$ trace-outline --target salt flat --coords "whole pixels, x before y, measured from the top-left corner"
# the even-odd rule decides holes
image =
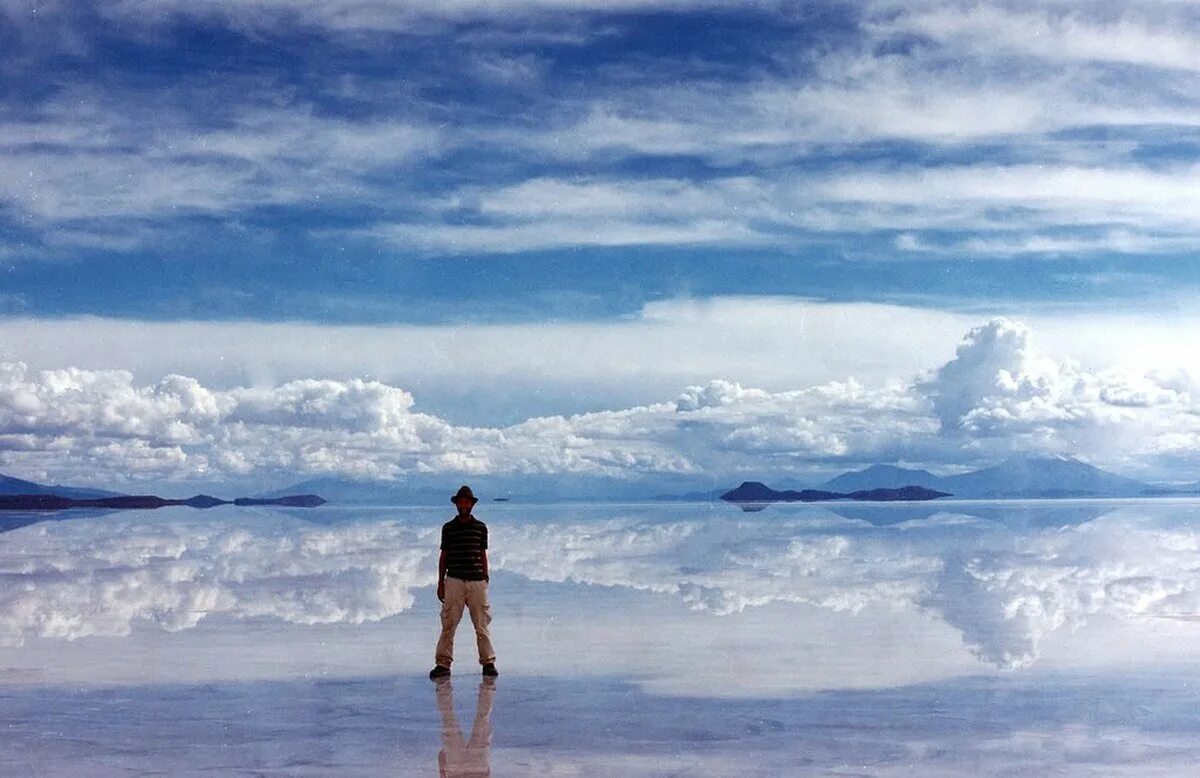
[[[491,528],[493,627],[501,675],[493,687],[481,683],[468,622],[461,626],[454,677],[445,687],[426,680],[439,620],[433,590],[441,507],[167,510],[46,519],[0,533],[0,772],[6,775],[216,774],[250,775],[437,774],[476,774],[486,766],[495,775],[1057,774],[1179,774],[1200,758],[1200,724],[1191,697],[1200,675],[1200,571],[1194,500],[1127,500],[859,505],[777,505],[753,514],[725,504],[482,506],[477,513]]]

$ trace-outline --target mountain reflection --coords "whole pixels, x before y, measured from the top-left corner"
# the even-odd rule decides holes
[[[0,511],[0,533],[8,532],[42,522],[81,519],[93,519],[117,512],[111,509],[101,508],[74,508],[65,510],[13,511]]]
[[[995,501],[990,502],[907,504],[851,504],[837,503],[823,505],[825,509],[837,515],[854,520],[865,521],[877,526],[885,526],[912,521],[924,521],[939,515],[957,515],[973,517],[1001,523],[1010,528],[1050,528],[1072,526],[1088,523],[1115,510],[1113,503],[1089,502],[1041,502]]]

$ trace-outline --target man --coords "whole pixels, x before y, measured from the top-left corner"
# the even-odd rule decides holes
[[[450,676],[453,659],[453,644],[455,633],[465,607],[468,611],[475,631],[479,658],[483,676],[498,676],[488,627],[491,619],[488,598],[489,573],[487,556],[488,538],[486,525],[475,518],[471,512],[477,501],[468,485],[463,485],[451,499],[458,509],[458,515],[442,526],[437,592],[438,599],[442,602],[441,617],[442,631],[436,647],[435,666],[429,674],[431,680]]]

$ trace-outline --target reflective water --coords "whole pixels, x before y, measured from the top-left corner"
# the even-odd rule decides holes
[[[0,534],[0,775],[214,774],[681,775],[882,774],[1181,774],[1200,759],[1200,721],[1192,695],[1200,676],[1200,534],[1195,530],[1200,501],[959,502],[909,505],[776,505],[754,513],[723,504],[480,506],[491,536],[493,634],[501,676],[492,685],[479,678],[469,621],[460,626],[455,673],[448,684],[428,681],[439,608],[432,589],[442,508],[172,509],[79,516],[8,516]]]

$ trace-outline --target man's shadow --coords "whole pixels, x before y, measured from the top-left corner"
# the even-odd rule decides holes
[[[492,727],[490,719],[493,707],[496,679],[491,677],[484,677],[479,686],[476,707],[476,712],[469,741],[465,740],[454,710],[452,682],[448,676],[436,681],[436,700],[442,723],[442,748],[438,755],[439,775],[448,778],[480,778],[490,775],[490,751],[492,736]]]

